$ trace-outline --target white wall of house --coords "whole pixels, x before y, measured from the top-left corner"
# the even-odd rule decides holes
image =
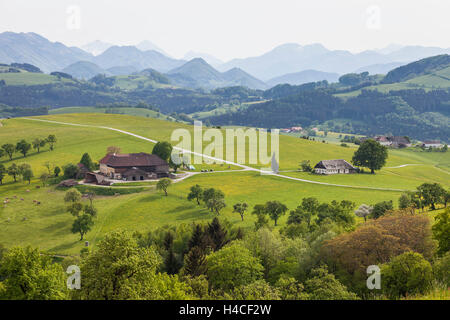
[[[441,148],[444,146],[441,144],[424,144],[424,147],[429,148],[429,147],[434,148]]]
[[[314,170],[316,174],[349,174],[349,170],[347,169],[327,169],[316,168]]]

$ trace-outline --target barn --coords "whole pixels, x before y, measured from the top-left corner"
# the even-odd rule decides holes
[[[112,179],[130,181],[137,181],[157,179],[169,176],[169,164],[158,156],[156,155],[144,153],[132,153],[128,154],[109,154],[100,160],[100,173],[103,175]]]

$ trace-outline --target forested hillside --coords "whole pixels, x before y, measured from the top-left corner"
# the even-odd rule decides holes
[[[223,76],[200,59],[196,59],[167,75],[162,74],[151,68],[132,75],[116,76],[97,75],[88,81],[77,80],[63,73],[44,74],[30,65],[3,65],[3,71],[0,75],[0,103],[13,107],[39,108],[43,107],[90,106],[121,104],[132,106],[143,103],[166,114],[186,114],[203,113],[201,118],[215,125],[236,125],[275,128],[294,126],[322,126],[326,130],[368,135],[377,134],[407,135],[417,139],[440,139],[448,142],[450,135],[450,82],[447,78],[450,62],[448,54],[421,60],[393,70],[385,77],[381,75],[371,75],[367,72],[346,74],[340,77],[338,83],[323,81],[308,83],[296,86],[281,84],[265,91],[249,89],[242,86],[227,87],[211,90],[186,88],[173,86],[172,81],[178,76],[191,83],[196,76],[196,81],[221,82]],[[339,128],[328,125],[336,120],[340,123]],[[9,109],[8,115],[17,116],[23,112],[13,112]]]

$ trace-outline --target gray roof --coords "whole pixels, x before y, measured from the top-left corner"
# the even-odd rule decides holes
[[[331,169],[347,169],[352,170],[350,169],[356,170],[356,168],[346,161],[342,159],[337,159],[339,160],[323,160],[318,163],[314,168]]]

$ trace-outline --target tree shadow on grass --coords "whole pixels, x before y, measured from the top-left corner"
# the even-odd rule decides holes
[[[80,247],[80,249],[81,251],[81,247],[84,245],[84,241],[79,241],[79,239],[75,240],[77,241],[70,241],[48,249],[49,252],[56,253],[61,253],[68,250],[78,247]]]
[[[148,202],[160,200],[168,200],[172,199],[181,200],[185,200],[187,199],[179,195],[170,194],[169,192],[168,196],[166,196],[162,193],[153,193],[155,194],[150,194],[137,200],[139,202]]]
[[[65,221],[61,221],[45,227],[40,230],[45,233],[50,233],[51,235],[58,236],[64,236],[72,232],[67,228],[71,226]]]
[[[198,207],[199,208],[191,208],[187,210],[184,206],[184,210],[179,210],[175,212],[179,214],[176,218],[176,220],[210,220],[217,216],[216,214],[211,212],[207,209]],[[178,209],[179,208],[175,208],[174,210]]]

